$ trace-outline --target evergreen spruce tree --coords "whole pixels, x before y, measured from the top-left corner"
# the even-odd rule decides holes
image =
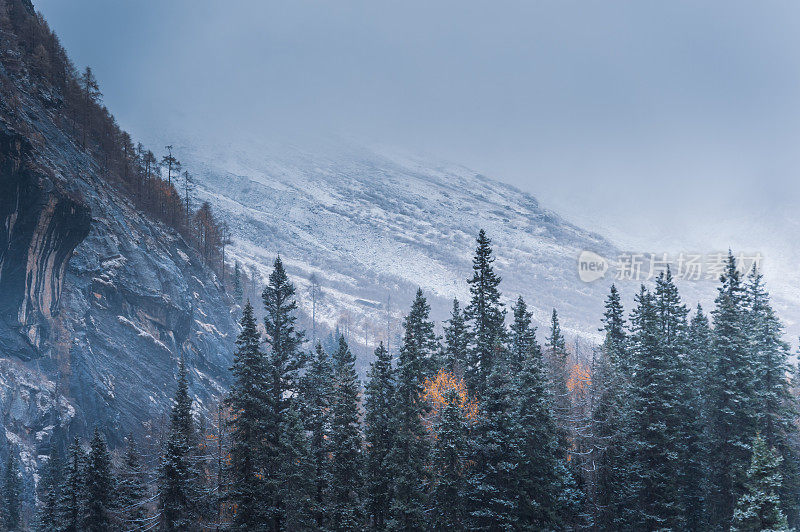
[[[52,530],[58,522],[58,507],[61,494],[61,486],[63,479],[63,462],[58,446],[54,444],[51,439],[51,448],[48,460],[44,463],[40,474],[41,480],[38,487],[39,489],[38,497],[40,504],[37,510],[36,525],[36,530]]]
[[[263,477],[264,509],[270,529],[278,531],[285,528],[285,503],[281,487],[284,481],[281,477],[284,462],[291,451],[282,445],[281,432],[286,422],[291,397],[299,391],[299,373],[306,360],[300,351],[303,335],[295,328],[297,304],[294,298],[295,288],[288,278],[279,256],[262,294],[265,310],[264,322],[266,334],[265,340],[269,349],[267,355],[267,396],[264,402],[266,409],[263,421],[264,452],[262,457]]]
[[[62,485],[60,490],[61,494],[58,509],[57,531],[62,532],[76,532],[81,531],[85,512],[85,477],[84,477],[86,457],[77,437],[68,449],[68,459]]]
[[[709,404],[708,433],[709,478],[707,495],[709,527],[726,529],[730,526],[736,501],[743,492],[745,476],[750,457],[749,447],[758,427],[758,397],[756,389],[757,380],[748,331],[747,298],[734,257],[729,253],[713,311],[712,368],[708,383],[708,400]]]
[[[531,356],[542,356],[541,349],[536,340],[536,328],[531,325],[531,313],[527,311],[527,306],[523,298],[519,296],[515,305],[512,309],[514,320],[510,327],[509,342],[509,368],[515,374],[521,370],[526,360]],[[534,351],[538,351],[538,355],[533,355]]]
[[[697,530],[709,527],[708,504],[706,497],[709,492],[709,464],[713,458],[709,453],[709,431],[712,403],[710,396],[709,382],[712,380],[714,363],[711,326],[708,318],[700,304],[698,304],[689,324],[688,333],[689,380],[693,383],[694,393],[691,394],[689,408],[693,410],[692,417],[700,429],[687,442],[687,452],[697,473],[702,478],[694,484],[699,490],[700,502],[696,496],[687,500],[687,527]],[[696,515],[700,509],[702,516]]]
[[[592,384],[598,392],[594,393],[597,398],[592,415],[592,422],[594,427],[596,471],[595,480],[595,525],[601,530],[612,530],[616,519],[623,513],[620,504],[621,494],[624,489],[624,480],[620,474],[623,463],[620,451],[627,377],[627,361],[624,311],[618,290],[612,285],[606,302],[601,331],[605,333],[604,341],[601,347],[601,355],[595,363],[592,376]]]
[[[340,335],[338,349],[334,356],[335,385],[333,394],[332,409],[333,413],[331,443],[332,447],[331,477],[332,481],[331,520],[331,529],[337,531],[358,530],[363,528],[363,510],[362,491],[363,487],[361,447],[362,443],[359,421],[359,390],[360,386],[355,368],[355,357],[350,350],[344,338]]]
[[[21,483],[20,473],[16,454],[16,450],[12,446],[9,450],[3,476],[3,518],[5,530],[14,531],[20,528]]]
[[[663,344],[664,320],[670,319],[661,316],[662,299],[647,291],[643,285],[636,299],[636,307],[631,317],[631,373],[627,399],[628,411],[624,437],[627,495],[624,520],[625,528],[651,530],[680,528],[679,488],[676,476],[679,454],[676,450],[677,442],[674,418],[679,410],[673,387],[675,383],[674,366]]]
[[[392,448],[393,414],[393,404],[395,393],[394,373],[392,367],[391,356],[382,343],[375,351],[375,360],[371,365],[368,375],[368,380],[365,392],[365,425],[366,461],[365,496],[366,508],[371,527],[376,530],[384,530],[389,514],[389,506],[391,498],[391,465],[389,461],[389,454]]]
[[[775,450],[768,447],[763,437],[759,433],[754,440],[751,464],[747,474],[745,490],[738,500],[734,512],[731,530],[738,532],[781,531],[790,531],[786,518],[781,509],[781,503],[778,494],[781,489],[782,479],[780,472],[781,458]]]
[[[526,310],[524,301],[520,297],[514,310],[515,321],[511,328],[512,344],[508,350],[512,359],[518,359],[519,369],[515,370],[516,380],[513,392],[516,398],[513,414],[516,426],[519,461],[515,483],[518,491],[515,511],[518,529],[526,530],[557,530],[566,528],[575,522],[580,496],[574,489],[573,482],[562,458],[563,451],[558,449],[558,433],[550,406],[551,397],[543,364],[542,351],[535,338],[535,329],[531,324],[531,315]]]
[[[458,300],[454,298],[450,318],[444,327],[444,367],[449,371],[457,375],[463,375],[467,364],[468,351],[469,345],[469,334],[464,315],[460,307]]]
[[[553,405],[553,409],[558,431],[558,448],[562,454],[562,458],[566,458],[570,443],[570,424],[571,400],[568,387],[569,371],[565,337],[562,334],[558,317],[557,311],[553,308],[550,332],[547,341],[549,375]]]
[[[230,480],[228,496],[235,509],[233,520],[234,527],[241,530],[254,530],[265,529],[265,506],[269,502],[265,499],[262,460],[265,418],[268,414],[269,391],[267,387],[268,368],[265,356],[260,347],[260,335],[257,329],[252,306],[249,301],[245,305],[240,323],[242,329],[236,341],[237,348],[231,370],[235,379],[227,400],[233,413],[230,423],[231,433],[231,446],[228,472]]]
[[[790,524],[796,524],[798,520],[798,495],[800,484],[798,476],[797,455],[791,443],[796,436],[797,428],[795,422],[798,413],[795,399],[790,392],[789,371],[789,346],[783,340],[783,328],[770,303],[770,298],[763,284],[762,275],[754,268],[748,278],[747,288],[751,356],[754,362],[756,375],[757,410],[759,429],[768,448],[776,450],[782,459],[781,473],[783,478],[783,484],[780,493],[784,513],[790,517]]]
[[[111,530],[111,513],[115,504],[114,496],[117,492],[111,469],[111,458],[104,439],[96,427],[91,441],[85,475],[86,491],[86,513],[84,521],[84,529],[90,532],[99,532]]]
[[[138,449],[132,436],[128,440],[127,446],[118,473],[118,504],[119,518],[125,528],[132,528],[143,524],[147,514],[145,504],[147,488],[145,472],[141,462]]]
[[[315,487],[314,477],[315,469],[310,446],[296,401],[291,401],[287,410],[281,433],[282,442],[281,446],[285,454],[285,459],[282,463],[282,490],[286,516],[284,525],[286,530],[311,530],[316,528],[315,518],[312,505]]]
[[[435,434],[431,459],[433,472],[430,515],[432,528],[436,530],[464,530],[466,525],[465,484],[467,475],[468,431],[468,421],[466,417],[463,402],[456,390],[451,388],[444,393],[444,405],[434,429]]]
[[[423,398],[425,372],[425,363],[435,348],[435,338],[433,332],[433,324],[429,319],[430,308],[421,290],[418,290],[410,311],[404,322],[404,336],[396,372],[397,380],[394,404],[394,441],[389,460],[392,466],[393,494],[389,527],[395,530],[420,530],[425,527],[426,519],[425,510],[428,481],[427,461],[429,456],[429,443],[422,419],[428,408]]]
[[[491,241],[486,235],[485,231],[481,229],[477,239],[477,247],[473,261],[473,277],[467,281],[470,286],[471,300],[464,312],[465,318],[470,325],[470,339],[467,368],[465,372],[468,388],[479,396],[483,394],[496,352],[504,341],[505,328],[504,330],[505,311],[500,300],[499,286],[501,279],[495,272],[492,265],[495,259],[491,247]]]
[[[192,401],[188,391],[188,384],[185,365],[182,357],[179,362],[178,385],[171,413],[169,430],[165,450],[161,460],[158,490],[161,527],[165,530],[172,531],[190,530],[196,523],[198,516],[196,511],[198,498],[196,483],[197,475],[193,462],[193,452],[196,440],[195,426],[191,410]]]
[[[513,416],[512,382],[505,357],[495,359],[483,396],[479,397],[479,413],[470,443],[469,459],[474,465],[468,481],[467,507],[469,519],[469,528],[481,530],[512,530],[518,528],[518,494],[516,481],[518,476],[519,453],[518,440],[519,429]]]
[[[306,422],[305,426],[309,433],[310,451],[314,469],[313,477],[315,485],[313,491],[311,506],[317,529],[325,529],[329,514],[329,503],[331,483],[330,457],[331,447],[332,406],[334,379],[334,372],[330,357],[318,341],[315,349],[315,353],[308,370],[302,380],[302,406]]]
[[[656,280],[655,301],[658,315],[659,351],[665,362],[665,372],[658,384],[663,387],[662,404],[667,408],[663,420],[668,441],[670,456],[678,456],[674,472],[678,493],[676,508],[678,515],[675,519],[681,528],[700,530],[704,513],[702,492],[704,476],[703,463],[701,459],[703,423],[699,406],[702,395],[699,384],[696,380],[696,367],[689,353],[691,344],[689,336],[688,310],[682,302],[672,276],[671,269],[667,268],[666,272],[662,272]]]

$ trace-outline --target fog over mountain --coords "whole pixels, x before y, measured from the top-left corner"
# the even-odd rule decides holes
[[[800,99],[799,6],[783,3],[710,2],[699,6],[689,2],[592,4],[508,2],[485,4],[456,2],[348,3],[205,2],[123,3],[42,0],[36,3],[79,64],[92,64],[102,82],[105,99],[126,129],[152,144],[246,145],[250,140],[315,145],[307,140],[339,136],[386,144],[466,166],[532,194],[567,219],[610,238],[621,248],[644,252],[742,250],[762,252],[769,286],[791,299],[797,296],[799,254],[792,242],[799,222],[793,207],[800,199],[797,182]]]

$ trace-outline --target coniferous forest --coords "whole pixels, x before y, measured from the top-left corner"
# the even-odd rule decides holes
[[[77,70],[47,23],[27,0],[0,0],[0,170],[17,178],[32,169],[43,174],[16,189],[32,189],[53,176],[51,156],[61,148],[102,178],[112,202],[126,202],[161,234],[187,245],[220,294],[240,325],[229,371],[231,389],[219,389],[217,405],[201,404],[191,392],[192,368],[177,356],[174,382],[162,383],[172,397],[169,409],[138,433],[120,435],[116,446],[105,426],[90,427],[88,438],[71,438],[59,418],[47,426],[47,451],[33,458],[8,436],[0,471],[0,522],[2,530],[81,531],[186,531],[203,530],[296,531],[395,530],[786,531],[800,528],[800,374],[760,271],[744,271],[730,252],[711,309],[683,300],[669,267],[630,294],[611,286],[595,330],[581,332],[600,341],[568,339],[555,308],[541,329],[533,323],[533,302],[504,291],[490,236],[481,229],[472,252],[472,270],[464,272],[470,299],[453,302],[449,319],[435,323],[425,292],[419,288],[404,316],[399,341],[375,348],[364,379],[358,370],[353,337],[338,330],[323,340],[300,325],[300,308],[314,308],[321,291],[315,277],[309,294],[297,290],[278,256],[266,281],[225,256],[231,231],[206,202],[194,204],[193,177],[166,145],[161,159],[120,128],[105,105],[92,69]],[[41,134],[51,128],[64,132],[70,142],[54,147]],[[137,335],[172,353],[166,345],[143,329]],[[35,475],[23,475],[24,465],[38,464]],[[46,154],[25,160],[25,150]],[[105,304],[99,289],[92,304]],[[97,284],[114,284],[98,273]],[[115,313],[116,324],[132,322]],[[3,230],[13,235],[13,221]]]
[[[481,230],[474,255],[469,302],[456,302],[438,338],[423,291],[419,290],[403,322],[402,342],[395,352],[377,347],[365,382],[359,382],[354,357],[344,336],[309,347],[296,323],[297,295],[279,257],[258,302],[244,301],[232,371],[235,382],[212,425],[195,417],[182,361],[164,436],[153,456],[145,456],[134,437],[115,461],[98,431],[89,442],[74,441],[63,456],[53,452],[40,474],[36,527],[45,530],[200,530],[787,530],[798,522],[797,373],[761,276],[756,270],[743,275],[729,255],[713,310],[686,307],[668,269],[636,293],[634,308],[625,311],[620,292],[612,285],[600,323],[604,341],[593,351],[590,368],[580,368],[568,347],[555,309],[547,331],[537,331],[522,297],[506,308],[489,237]],[[14,529],[20,517],[14,457],[5,466],[4,505],[6,528]],[[264,324],[255,322],[254,305],[264,306]]]

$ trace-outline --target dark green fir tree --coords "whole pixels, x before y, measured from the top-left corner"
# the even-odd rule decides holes
[[[374,352],[375,358],[370,367],[365,394],[365,409],[364,426],[366,449],[365,502],[371,528],[377,530],[384,530],[388,519],[391,496],[391,465],[389,459],[389,454],[392,448],[393,423],[393,403],[395,396],[395,384],[391,356],[382,342]]]
[[[782,511],[780,498],[778,494],[781,490],[782,482],[780,471],[781,458],[775,450],[768,447],[763,437],[759,434],[754,438],[752,456],[745,483],[745,490],[738,500],[733,515],[732,532],[789,531],[788,521]]]
[[[264,481],[261,457],[263,452],[264,420],[269,412],[269,391],[267,387],[268,368],[265,355],[260,348],[260,338],[250,301],[245,304],[240,324],[242,329],[237,339],[232,371],[234,379],[227,401],[234,414],[230,421],[230,434],[231,444],[228,471],[230,482],[228,496],[234,507],[233,526],[241,530],[253,530],[261,527],[266,517],[263,512],[267,503],[264,498]]]
[[[410,311],[404,322],[404,334],[396,372],[397,380],[395,393],[393,430],[394,438],[390,459],[392,467],[393,495],[389,528],[396,530],[420,530],[426,526],[426,501],[429,479],[427,464],[429,453],[429,442],[422,419],[428,408],[423,397],[426,363],[436,347],[432,323],[429,318],[430,308],[421,290],[418,290]]]
[[[189,530],[196,525],[199,516],[197,510],[198,493],[197,482],[197,473],[193,459],[196,437],[196,431],[191,409],[192,401],[188,391],[188,384],[185,364],[181,357],[179,364],[178,384],[172,408],[166,446],[161,460],[158,483],[158,496],[161,528],[168,531],[180,531]]]
[[[360,386],[355,367],[355,357],[350,350],[343,336],[339,336],[339,348],[333,356],[335,381],[332,405],[333,412],[331,441],[332,445],[331,468],[331,529],[337,531],[359,530],[363,528],[363,494],[362,441],[359,420],[359,396]]]
[[[96,427],[90,443],[90,449],[86,466],[85,478],[86,490],[86,512],[84,520],[84,529],[90,532],[102,532],[111,530],[112,520],[112,512],[116,504],[115,496],[117,492],[115,481],[112,475],[111,458],[105,440]]]
[[[504,327],[505,311],[500,300],[499,286],[501,279],[493,269],[494,258],[490,240],[482,228],[477,239],[477,246],[473,260],[473,276],[468,280],[471,296],[470,304],[465,308],[464,315],[470,327],[470,340],[467,367],[465,373],[467,384],[471,392],[482,395],[495,357],[504,340],[505,331]]]

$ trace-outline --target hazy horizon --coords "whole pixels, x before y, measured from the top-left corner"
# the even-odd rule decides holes
[[[521,188],[572,221],[614,239],[621,247],[650,251],[739,249],[764,252],[767,272],[787,286],[794,284],[799,251],[791,238],[799,223],[792,209],[800,198],[797,174],[800,158],[795,148],[800,132],[800,6],[782,3],[713,2],[704,4],[505,2],[487,4],[455,2],[366,3],[173,1],[136,3],[42,0],[35,2],[79,68],[89,64],[95,70],[108,107],[135,138],[151,143],[168,136],[178,142],[207,143],[341,136],[395,145],[458,163]]]

